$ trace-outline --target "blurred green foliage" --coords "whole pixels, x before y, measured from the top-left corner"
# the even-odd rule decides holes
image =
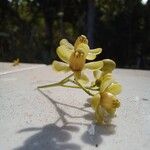
[[[60,39],[65,38],[69,39],[70,42],[74,42],[77,36],[84,34],[88,36],[91,47],[103,47],[103,53],[96,59],[106,58],[110,58],[116,61],[119,67],[130,68],[135,68],[150,69],[150,0],[144,6],[140,0],[68,0],[0,0],[0,61],[11,61],[16,58],[20,58],[21,62],[44,63],[49,64],[57,57],[55,51]]]

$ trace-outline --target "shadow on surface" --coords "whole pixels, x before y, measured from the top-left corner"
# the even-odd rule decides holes
[[[115,128],[116,126],[111,124],[109,125],[104,125],[98,126],[100,125],[95,125],[95,134],[93,135],[91,135],[87,132],[89,131],[84,132],[81,138],[83,142],[91,145],[97,146],[102,143],[102,136],[103,136],[107,135],[106,136],[110,135],[115,134]]]
[[[61,128],[57,126],[54,124],[49,124],[51,125],[47,125],[42,128],[30,128],[24,129],[20,131],[19,132],[19,133],[26,132],[35,131],[39,131],[39,132],[32,136],[27,139],[24,143],[24,145],[18,148],[14,149],[15,150],[67,150],[65,149],[74,150],[79,150],[81,149],[79,145],[72,143],[67,143],[71,138],[71,136],[69,132],[67,131],[67,126],[65,130],[65,128]],[[69,127],[69,131],[76,129],[76,127],[72,126]]]
[[[66,116],[70,118],[83,118],[87,120],[93,120],[93,113],[90,112],[92,111],[85,110],[85,108],[90,106],[80,107],[73,106],[56,101],[52,99],[46,94],[43,91],[39,90],[54,106],[59,116],[59,118],[52,124],[47,125],[42,128],[37,128],[35,127],[23,129],[17,132],[19,133],[35,131],[39,131],[39,132],[28,138],[24,143],[24,145],[13,150],[62,150],[81,150],[81,147],[77,144],[68,142],[71,140],[71,132],[77,132],[81,129],[78,127],[83,126],[87,127],[91,124],[87,123],[77,122],[69,122],[66,117]],[[105,135],[110,135],[115,133],[115,125],[106,125],[100,126],[96,125],[95,128],[95,134],[91,136],[88,132],[88,128],[81,136],[81,139],[83,143],[89,144],[94,146],[102,143],[102,136]],[[69,114],[63,109],[58,105],[63,105],[75,109],[86,112],[86,114],[85,115],[77,116],[73,116]],[[62,123],[61,127],[57,125],[60,120]]]
[[[39,90],[54,106],[59,116],[59,117],[53,124],[47,125],[42,128],[37,128],[35,127],[23,129],[17,132],[19,133],[36,131],[40,131],[34,135],[30,137],[25,141],[23,146],[15,149],[14,150],[56,150],[79,150],[81,149],[79,145],[72,143],[71,143],[68,141],[72,138],[70,132],[78,132],[79,130],[78,124],[79,125],[81,124],[79,123],[68,122],[66,118],[66,116],[72,118],[80,118],[84,116],[73,116],[69,114],[64,110],[59,107],[58,105],[62,105],[83,111],[87,112],[88,114],[88,111],[84,110],[84,106],[83,108],[78,108],[80,107],[73,106],[59,102],[56,101],[52,99],[46,94],[43,91]],[[62,126],[61,127],[57,126],[57,124],[60,120],[62,122]]]
[[[41,90],[39,88],[38,91],[46,97],[54,106],[59,116],[59,119],[54,123],[56,124],[60,119],[63,123],[63,125],[69,124],[69,123],[66,118],[66,116],[70,118],[82,118],[87,119],[86,115],[89,116],[87,115],[91,116],[92,113],[89,111],[84,109],[88,107],[84,106],[86,107],[80,107],[74,106],[67,104],[57,101],[54,100],[47,95],[49,94],[47,94]],[[77,116],[71,115],[68,113],[63,109],[58,105],[60,105],[65,106],[70,108],[85,112],[88,114],[85,115]],[[92,118],[91,117],[89,118],[88,119],[88,120]]]

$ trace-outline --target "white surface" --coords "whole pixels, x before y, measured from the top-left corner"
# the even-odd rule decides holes
[[[129,70],[117,69],[114,73],[114,75],[118,81],[120,81],[123,86],[123,92],[119,97],[121,102],[121,106],[117,112],[117,118],[113,119],[112,125],[104,126],[95,126],[95,135],[91,135],[88,131],[92,121],[92,109],[85,106],[86,103],[89,96],[78,89],[70,89],[59,87],[42,90],[47,96],[42,95],[39,91],[36,90],[36,86],[49,83],[52,83],[63,78],[65,74],[56,73],[51,70],[50,66],[47,66],[38,68],[21,71],[14,73],[5,74],[0,76],[0,150],[75,150],[95,150],[99,149],[106,150],[124,150],[128,149],[133,150],[150,150],[150,71]],[[98,149],[96,146],[98,143]]]
[[[0,65],[0,75],[4,75],[10,73],[21,71],[26,70],[37,68],[45,66],[46,65],[40,64],[33,64],[19,63],[18,65],[14,66],[13,67],[13,63],[3,62],[1,62]]]

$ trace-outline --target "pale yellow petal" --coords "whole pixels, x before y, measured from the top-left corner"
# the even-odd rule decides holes
[[[94,70],[96,71],[93,71],[94,78],[96,79],[100,79],[102,72],[103,71],[98,70]]]
[[[95,48],[97,49],[93,49],[89,50],[88,55],[86,57],[87,60],[94,60],[98,54],[99,54],[103,51],[102,50],[101,48]]]
[[[114,80],[111,75],[112,74],[108,74],[104,76],[101,81],[100,90],[101,93],[105,91],[108,86],[110,86],[110,84],[114,82]]]
[[[120,106],[120,102],[117,100],[116,96],[111,93],[107,92],[105,92],[101,94],[101,103],[102,107],[104,107],[107,111],[109,113],[113,113],[116,109],[117,108]]]
[[[80,44],[79,44],[75,50],[76,51],[80,51],[84,53],[85,57],[88,55],[89,47],[87,44],[82,43]]]
[[[94,62],[86,63],[85,66],[86,69],[95,70],[101,69],[103,66],[103,62],[101,61],[98,61]]]
[[[56,51],[57,53],[57,54],[61,60],[67,63],[69,63],[69,60],[71,55],[73,51],[72,51],[68,49],[67,49],[65,45],[62,45],[58,47]]]
[[[102,49],[100,48],[95,48],[97,49],[93,49],[89,50],[89,53],[96,54],[97,55],[101,53],[102,51]]]
[[[82,73],[75,72],[74,76],[75,74],[75,78],[80,84],[84,85],[82,84],[87,84],[89,81],[88,77],[82,72]]]
[[[64,45],[69,49],[73,50],[74,48],[74,46],[70,43],[69,42],[67,39],[63,39],[60,41],[60,45]]]
[[[94,60],[96,58],[96,54],[88,53],[88,55],[86,57],[87,60]]]
[[[105,124],[105,121],[107,117],[107,113],[105,109],[102,107],[100,105],[98,109],[96,109],[95,114],[96,123],[101,124],[99,125]]]
[[[103,68],[101,70],[105,72],[106,73],[112,72],[115,68],[116,66],[116,64],[113,60],[109,59],[105,59],[103,60],[102,60],[104,64]]]
[[[76,50],[79,45],[79,44],[83,43],[88,45],[88,40],[86,36],[84,35],[80,35],[82,36],[79,36],[75,42],[74,46],[75,50]]]
[[[121,93],[122,89],[121,85],[118,83],[111,83],[111,84],[106,90],[106,91],[115,95],[119,95],[117,94]]]
[[[91,106],[95,111],[97,108],[100,104],[100,97],[101,99],[100,94],[97,94],[93,96],[91,100]]]
[[[95,87],[95,81],[92,81],[90,85],[93,87],[94,85]]]
[[[57,61],[53,61],[52,66],[53,69],[57,71],[62,71],[66,72],[70,71],[70,70],[69,66],[65,63]]]

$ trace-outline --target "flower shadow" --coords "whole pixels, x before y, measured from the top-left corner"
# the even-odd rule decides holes
[[[54,124],[50,124],[48,125],[47,125],[42,128],[29,128],[21,130],[18,133],[34,131],[39,131],[39,132],[30,137],[25,141],[23,146],[13,149],[16,150],[43,150],[41,149],[47,150],[51,150],[49,149],[56,150],[64,150],[68,149],[73,150],[79,150],[81,149],[79,145],[72,143],[67,143],[71,138],[71,134],[65,129],[59,127]]]
[[[72,118],[80,118],[84,116],[73,116],[69,114],[61,108],[60,109],[59,105],[62,105],[73,108],[74,109],[78,109],[82,111],[84,111],[88,113],[90,111],[84,110],[84,107],[78,108],[80,107],[73,106],[59,102],[56,101],[52,99],[44,92],[40,90],[39,90],[54,106],[59,116],[59,118],[52,124],[47,125],[41,128],[31,127],[33,128],[26,128],[19,131],[17,132],[19,133],[28,132],[32,132],[36,131],[39,132],[30,137],[24,142],[23,146],[13,149],[16,150],[42,150],[40,149],[49,150],[49,149],[56,150],[64,150],[68,149],[73,150],[79,150],[81,149],[79,145],[74,143],[70,143],[69,140],[71,140],[71,132],[78,132],[80,123],[68,122],[68,119],[67,121],[66,116]],[[61,127],[56,124],[61,120],[62,124],[62,126]]]
[[[102,136],[108,136],[114,134],[115,134],[115,128],[116,126],[112,124],[108,124],[110,125],[95,125],[94,131],[95,130],[93,135],[90,135],[88,131],[88,130],[84,132],[82,136],[81,135],[81,140],[85,143],[98,147],[96,146],[100,145],[102,142]]]
[[[71,118],[84,118],[85,120],[89,120],[93,122],[94,114],[90,111],[86,110],[85,108],[89,107],[89,103],[90,99],[88,99],[86,105],[82,107],[79,107],[73,106],[56,101],[52,99],[44,92],[40,90],[39,90],[47,99],[51,101],[51,102],[55,107],[56,110],[60,117],[55,123],[57,123],[58,120],[61,120],[63,122],[64,126],[62,128],[70,129],[73,127],[68,127],[68,125],[76,125],[83,126],[83,125],[88,128],[87,129],[82,135],[81,138],[82,142],[86,143],[87,144],[94,145],[98,145],[102,143],[102,136],[106,135],[106,136],[110,135],[115,134],[115,128],[116,126],[112,124],[104,125],[95,125],[95,134],[91,136],[88,132],[88,129],[91,124],[87,124],[79,122],[80,123],[74,122],[68,122],[68,120],[66,120],[65,116],[67,116]],[[86,112],[86,114],[82,116],[73,116],[69,114],[65,111],[61,109],[58,105],[64,105],[71,108],[80,110]]]
[[[56,101],[51,98],[44,92],[40,90],[39,90],[54,106],[59,116],[59,118],[53,123],[45,126],[41,128],[31,127],[33,128],[26,128],[19,131],[18,132],[18,133],[29,132],[33,132],[37,131],[37,133],[27,139],[24,143],[24,145],[13,150],[42,150],[40,149],[48,150],[50,149],[55,150],[63,150],[67,149],[74,150],[80,150],[81,148],[79,144],[68,142],[72,139],[71,133],[73,132],[77,132],[80,130],[80,126],[85,126],[85,128],[89,126],[89,123],[73,122],[68,121],[67,117],[72,118],[85,118],[83,119],[92,121],[93,119],[93,114],[92,112],[84,108],[86,108],[90,106],[79,107],[70,105]],[[108,125],[100,126],[96,125],[95,128],[95,134],[93,135],[89,135],[88,130],[84,132],[81,136],[81,141],[87,144],[94,145],[99,145],[102,141],[102,135],[110,135],[115,133],[115,125]],[[86,112],[86,114],[84,115],[79,116],[75,116],[68,114],[65,110],[58,106],[60,106],[61,105],[82,111]],[[62,123],[61,127],[57,125],[60,120]]]

